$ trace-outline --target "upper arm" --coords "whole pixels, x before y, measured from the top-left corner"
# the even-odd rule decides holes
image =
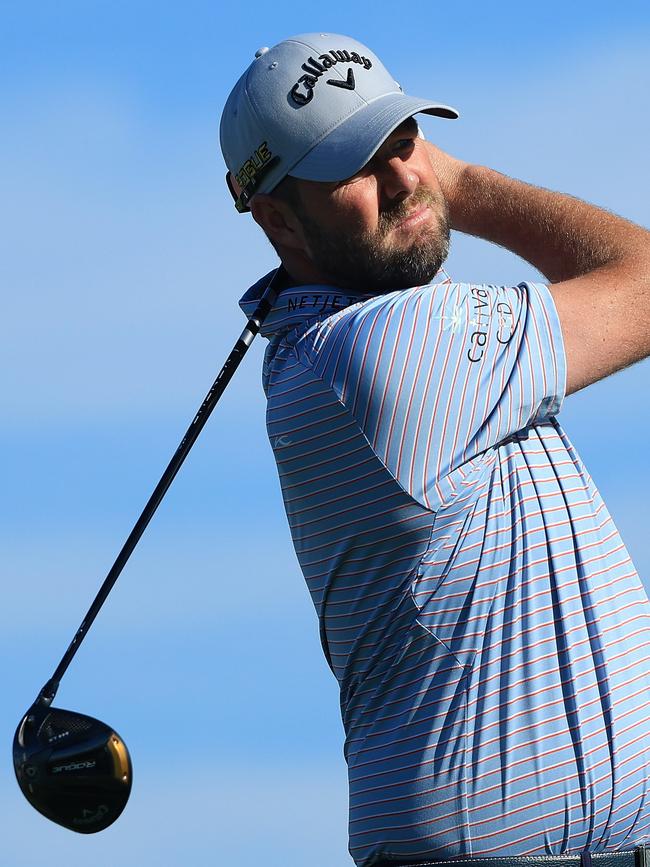
[[[582,276],[550,285],[561,325],[567,362],[567,394],[572,393],[650,355],[650,297],[648,287],[650,280],[650,261],[645,268],[638,261],[633,269],[610,265],[604,266]]]

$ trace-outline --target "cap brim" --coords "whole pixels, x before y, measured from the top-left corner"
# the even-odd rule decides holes
[[[357,111],[341,123],[307,153],[288,173],[300,179],[316,181],[341,181],[354,175],[369,161],[393,130],[409,117],[418,113],[424,113],[454,120],[459,116],[455,108],[396,92],[378,98]]]

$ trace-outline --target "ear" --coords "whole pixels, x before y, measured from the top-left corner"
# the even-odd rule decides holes
[[[290,204],[277,197],[267,194],[255,194],[249,204],[252,215],[254,219],[267,235],[271,241],[278,246],[303,251],[307,249],[300,221]]]

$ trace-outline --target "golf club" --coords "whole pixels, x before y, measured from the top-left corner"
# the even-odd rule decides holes
[[[132,783],[132,767],[126,744],[113,729],[97,719],[75,712],[51,706],[62,678],[89,629],[186,457],[273,305],[286,273],[280,266],[273,274],[257,306],[224,364],[122,548],[58,666],[18,725],[13,742],[14,767],[19,786],[31,805],[49,819],[69,829],[82,833],[92,833],[103,830],[117,819],[127,803]]]

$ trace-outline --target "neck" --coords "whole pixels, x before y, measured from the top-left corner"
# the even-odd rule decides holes
[[[285,270],[294,285],[327,285],[339,288],[345,288],[339,281],[317,268],[313,263],[303,252],[289,249],[276,248]]]

